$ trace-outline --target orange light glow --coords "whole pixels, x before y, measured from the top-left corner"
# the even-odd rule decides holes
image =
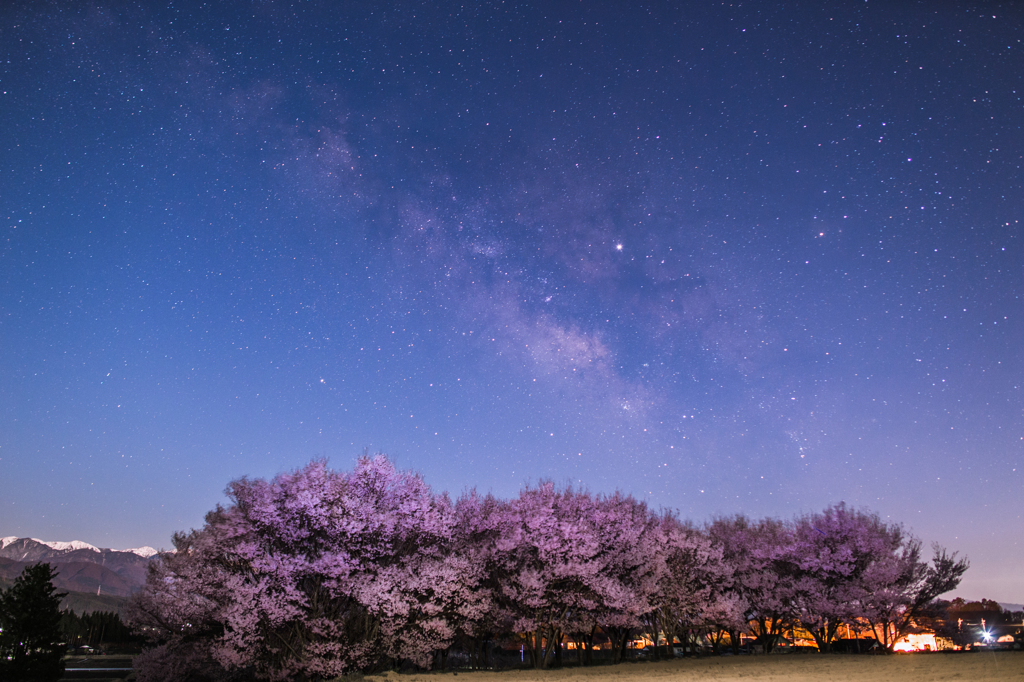
[[[936,651],[939,649],[934,634],[910,634],[898,641],[892,649],[896,652],[905,652]]]

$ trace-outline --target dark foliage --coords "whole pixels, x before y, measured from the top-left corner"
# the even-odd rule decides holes
[[[97,648],[107,645],[120,645],[138,643],[145,641],[139,636],[134,634],[131,629],[121,621],[119,614],[115,612],[93,612],[84,614],[80,616],[73,611],[68,610],[62,614],[61,627],[65,640],[69,647],[87,646]]]
[[[52,582],[55,573],[49,564],[41,563],[25,568],[12,587],[0,593],[0,679],[30,682],[57,681],[63,676],[65,646],[62,642],[60,603],[65,594],[57,592]]]

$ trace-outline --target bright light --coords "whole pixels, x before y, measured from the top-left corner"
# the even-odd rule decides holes
[[[939,650],[938,643],[935,638],[935,634],[926,633],[924,634],[911,634],[906,636],[897,642],[894,646],[894,652],[900,652],[935,651]]]

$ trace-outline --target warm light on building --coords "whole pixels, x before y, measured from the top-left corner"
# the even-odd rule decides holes
[[[920,634],[910,634],[899,640],[892,649],[896,652],[908,652],[935,651],[940,650],[934,634],[926,633]]]

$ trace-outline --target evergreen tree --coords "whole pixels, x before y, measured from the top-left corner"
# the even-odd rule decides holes
[[[25,568],[10,589],[0,591],[0,679],[30,682],[57,681],[63,676],[65,646],[62,642],[60,603],[66,593],[58,593],[52,583],[54,572],[49,564],[41,563]]]

